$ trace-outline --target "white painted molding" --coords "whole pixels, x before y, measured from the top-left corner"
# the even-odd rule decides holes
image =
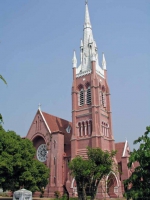
[[[122,157],[125,157],[125,153],[127,148],[127,143],[128,145],[127,139],[124,146],[124,148],[123,152]]]
[[[51,131],[45,119],[41,110],[42,109],[38,109],[42,117],[43,121],[44,121],[47,128],[49,132],[50,134],[51,132]]]

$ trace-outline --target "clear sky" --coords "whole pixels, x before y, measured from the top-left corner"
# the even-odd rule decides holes
[[[84,0],[0,0],[0,72],[8,82],[8,86],[5,86],[0,80],[0,113],[2,113],[4,120],[4,128],[15,131],[22,136],[26,135],[38,108],[38,103],[42,104],[41,110],[65,119],[71,120],[71,96],[72,74],[72,61],[73,51],[75,48],[79,62],[79,52],[80,40],[83,36],[84,11],[85,7]],[[113,124],[113,131],[116,142],[128,140],[131,148],[133,141],[145,131],[145,127],[150,125],[150,0],[89,0],[89,9],[94,37],[97,43],[100,63],[102,51],[106,56],[108,78],[111,94],[111,101]]]

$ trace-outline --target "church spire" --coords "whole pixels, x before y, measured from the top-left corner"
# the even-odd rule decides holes
[[[88,4],[86,0],[85,7],[85,21],[84,28],[91,28],[90,15],[89,16]]]
[[[85,19],[84,24],[83,39],[83,43],[82,56],[81,60],[82,60],[81,66],[82,70],[81,68],[82,71],[86,71],[90,69],[91,68],[90,49],[93,42],[93,38],[92,27],[91,25],[89,12],[88,7],[87,1],[86,0],[85,7]]]
[[[92,27],[90,17],[87,0],[85,2],[85,16],[83,30],[83,38],[81,41],[80,48],[80,52],[81,60],[80,58],[81,63],[77,69],[76,68],[76,73],[78,77],[81,76],[86,73],[91,73],[92,71],[92,63],[95,62],[96,73],[97,73],[103,77],[104,77],[104,70],[100,67],[98,59],[98,51],[96,43],[93,36]]]

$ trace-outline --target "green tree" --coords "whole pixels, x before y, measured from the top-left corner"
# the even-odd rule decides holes
[[[103,151],[99,148],[92,148],[88,147],[88,153],[87,151],[88,158],[89,159],[85,160],[81,157],[79,157],[79,156],[75,158],[69,163],[69,167],[74,178],[75,178],[77,186],[78,198],[81,199],[85,200],[87,199],[86,194],[86,190],[89,189],[91,198],[91,200],[95,199],[95,198],[97,191],[98,186],[102,178],[106,175],[108,175],[111,170],[113,170],[113,158],[116,153],[115,151],[110,152],[106,151]]]
[[[9,190],[13,191],[17,190],[21,187],[23,187],[32,191],[33,192],[38,191],[42,191],[42,188],[46,186],[48,184],[49,170],[44,164],[38,161],[34,158],[35,156],[35,149],[33,146],[32,142],[27,139],[23,139],[14,132],[12,131],[7,131],[7,132],[2,128],[1,127],[0,134],[0,186],[4,191]]]
[[[69,167],[71,171],[72,176],[74,177],[76,182],[78,195],[78,199],[81,200],[85,200],[87,199],[86,194],[86,189],[89,183],[90,175],[91,177],[91,172],[92,164],[90,160],[84,160],[82,157],[78,156],[76,157],[69,163]]]
[[[1,113],[0,116],[0,130],[1,128],[1,124],[3,123],[3,119]]]
[[[136,150],[134,149],[130,156],[128,165],[129,169],[133,170],[133,163],[138,162],[139,164],[134,170],[132,174],[128,179],[124,181],[125,189],[125,194],[124,194],[127,199],[131,199],[130,198],[137,200],[145,200],[149,198],[150,196],[150,152],[150,139],[149,135],[150,131],[150,126],[148,127],[146,127],[146,132],[140,137],[136,140],[134,141],[134,145],[135,144],[139,143],[139,148]]]
[[[91,195],[91,200],[94,200],[96,195],[98,186],[102,178],[110,173],[110,171],[115,170],[116,172],[115,165],[113,159],[116,153],[116,151],[110,151],[112,152],[104,151],[103,151],[99,148],[89,148],[88,146],[88,159],[92,162],[91,175],[89,181],[89,187]]]

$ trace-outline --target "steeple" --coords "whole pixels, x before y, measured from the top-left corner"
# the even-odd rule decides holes
[[[79,67],[78,67],[76,71],[77,77],[82,76],[82,74],[89,73],[92,71],[92,67],[91,62],[96,62],[95,67],[97,68],[95,69],[98,74],[103,76],[104,78],[104,70],[99,66],[98,55],[96,42],[94,40],[93,36],[92,27],[90,19],[90,17],[87,0],[86,0],[85,5],[85,17],[83,29],[83,40],[81,40],[80,48],[80,52],[81,60],[80,58],[81,63]]]
[[[90,56],[90,49],[93,42],[93,37],[92,28],[90,20],[89,10],[88,9],[88,5],[86,1],[85,8],[85,15],[84,28],[83,32],[84,30],[83,37],[83,55],[82,53],[83,58],[81,59],[82,61],[81,66],[82,64],[82,71],[86,71],[90,69],[90,62],[91,64],[90,59],[91,61]]]
[[[84,28],[88,28],[86,27],[91,28],[90,16],[89,13],[87,1],[86,0],[85,7],[85,21]]]

